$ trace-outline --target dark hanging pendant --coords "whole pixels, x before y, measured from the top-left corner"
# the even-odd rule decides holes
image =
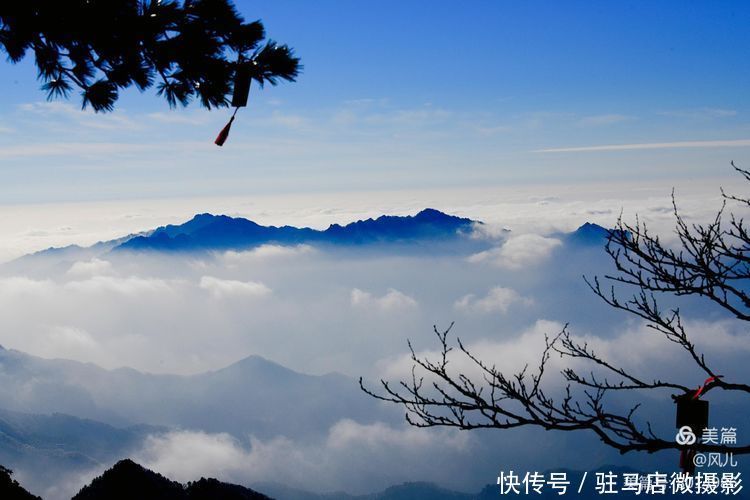
[[[708,401],[698,399],[702,389],[693,394],[685,394],[676,398],[677,409],[676,416],[676,426],[680,431],[675,439],[677,439],[681,436],[683,427],[688,427],[692,432],[694,436],[691,442],[683,443],[688,445],[680,450],[680,467],[684,473],[691,475],[695,473],[696,466],[693,459],[696,455],[696,450],[690,446],[700,441],[704,430],[708,426],[709,414],[709,405]],[[678,444],[682,444],[678,440]]]
[[[676,427],[679,428],[686,426],[690,427],[697,436],[701,435],[704,428],[708,427],[709,413],[709,402],[705,400],[695,399],[690,395],[686,395],[677,399]]]
[[[235,73],[233,95],[231,105],[233,107],[245,107],[247,104],[251,83],[251,68],[250,63],[244,63],[242,64],[238,64]]]
[[[251,82],[251,63],[238,63],[236,67],[233,88],[233,94],[231,104],[235,109],[229,121],[220,132],[214,141],[217,146],[223,146],[227,139],[233,122],[239,108],[247,105]]]

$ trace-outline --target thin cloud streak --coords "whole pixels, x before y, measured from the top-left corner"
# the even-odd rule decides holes
[[[25,158],[45,157],[63,155],[92,155],[131,154],[145,152],[163,152],[167,153],[176,149],[186,150],[188,147],[192,150],[208,149],[205,143],[185,141],[178,143],[147,144],[110,142],[95,142],[91,143],[77,142],[56,142],[33,144],[22,144],[0,148],[0,159]]]
[[[689,148],[710,148],[733,147],[746,147],[750,146],[750,139],[741,139],[737,140],[690,141],[683,141],[659,143],[647,143],[625,144],[556,148],[550,148],[531,151],[535,153],[583,152],[616,151],[643,150],[666,149]]]

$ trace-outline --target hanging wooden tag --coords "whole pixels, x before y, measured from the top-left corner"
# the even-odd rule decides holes
[[[676,427],[680,428],[684,426],[689,426],[698,437],[708,425],[709,415],[709,402],[705,400],[695,399],[689,396],[678,398],[677,401]]]
[[[250,64],[246,63],[244,64],[238,64],[235,74],[232,100],[231,105],[233,107],[244,107],[247,105],[251,82],[251,71]]]

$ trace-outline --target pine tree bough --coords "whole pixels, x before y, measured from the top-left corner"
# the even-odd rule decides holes
[[[678,382],[646,379],[601,357],[586,343],[579,342],[570,333],[567,325],[556,335],[547,338],[536,371],[530,372],[527,367],[517,373],[508,374],[476,356],[457,338],[455,345],[448,340],[452,325],[446,330],[434,329],[441,348],[437,360],[420,357],[409,343],[413,365],[411,379],[393,383],[381,379],[380,390],[369,389],[360,377],[361,390],[376,398],[401,405],[406,409],[406,421],[417,427],[443,426],[464,429],[492,428],[507,429],[529,426],[561,431],[587,430],[596,434],[603,443],[624,453],[632,451],[656,452],[661,450],[686,448],[675,442],[674,434],[657,437],[650,422],[636,419],[640,403],[634,404],[626,411],[613,411],[605,399],[609,395],[626,393],[637,399],[640,391],[661,391],[675,399],[692,396],[696,389]],[[713,220],[706,224],[688,224],[678,210],[673,191],[672,198],[679,246],[675,249],[664,244],[639,220],[633,225],[624,222],[621,217],[609,234],[606,249],[618,273],[587,281],[592,291],[610,306],[638,317],[653,331],[682,350],[700,374],[712,379],[702,390],[702,395],[717,389],[737,392],[739,397],[750,395],[750,385],[722,377],[691,340],[678,309],[661,310],[658,295],[697,296],[712,301],[740,321],[750,321],[750,298],[746,291],[750,281],[750,231],[741,216],[726,211],[728,202],[750,209],[750,198],[726,194],[722,189],[723,205]],[[562,370],[566,388],[554,396],[545,392],[542,384],[551,354],[592,364],[591,373],[583,374],[571,367]],[[449,356],[455,347],[481,372],[481,377],[448,371]],[[696,444],[689,447],[696,451],[741,454],[750,454],[750,445]],[[614,286],[604,287],[602,281],[634,287],[635,293],[626,299],[619,298]],[[738,173],[750,182],[750,172],[732,165]]]
[[[141,92],[156,84],[157,93],[166,99],[170,107],[187,104],[195,98],[207,109],[228,106],[234,75],[240,64],[249,69],[252,79],[262,86],[266,82],[276,85],[280,80],[295,81],[302,67],[290,47],[265,39],[265,29],[260,21],[245,23],[230,0],[29,0],[22,2],[10,1],[0,3],[0,44],[11,63],[18,63],[29,52],[33,52],[38,75],[48,99],[68,98],[74,87],[81,88],[82,108],[89,106],[97,112],[112,111],[121,90],[135,85]]]

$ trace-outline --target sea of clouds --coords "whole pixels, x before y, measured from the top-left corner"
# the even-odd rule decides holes
[[[395,381],[410,377],[412,363],[405,344],[409,338],[419,356],[436,357],[438,345],[431,328],[453,325],[453,331],[474,354],[511,373],[538,362],[546,335],[555,335],[567,324],[574,335],[589,342],[601,356],[650,378],[670,378],[689,386],[701,384],[703,377],[679,348],[657,335],[635,318],[611,309],[588,288],[582,276],[603,276],[614,271],[611,261],[601,248],[568,245],[564,233],[591,219],[611,228],[626,201],[599,198],[587,204],[567,194],[562,197],[526,197],[525,205],[502,212],[505,202],[472,205],[454,200],[455,213],[491,222],[477,229],[476,238],[486,242],[486,250],[464,254],[407,254],[384,251],[362,254],[303,245],[287,247],[265,245],[254,249],[200,254],[103,254],[74,260],[52,257],[30,266],[7,263],[0,275],[0,344],[38,357],[71,359],[108,368],[129,367],[148,373],[195,374],[219,369],[253,354],[306,374],[341,373],[376,389],[380,378]],[[206,475],[244,484],[277,482],[315,491],[373,491],[401,481],[424,480],[470,491],[492,482],[498,469],[510,464],[525,468],[590,467],[622,460],[597,444],[593,437],[546,435],[529,448],[529,431],[503,433],[413,429],[403,422],[401,409],[393,408],[393,417],[367,423],[345,418],[303,439],[283,434],[268,436],[178,428],[149,436],[132,458],[181,482]],[[722,373],[730,379],[746,379],[748,346],[740,325],[712,305],[688,298],[664,303],[683,307],[686,325],[709,360],[719,360]],[[658,229],[671,225],[670,199],[650,192],[631,205]],[[701,191],[683,201],[690,220],[705,220],[714,199]],[[356,206],[326,219],[319,212],[295,219],[301,223],[327,220],[346,223],[355,214],[373,214],[379,207]],[[670,407],[669,394],[643,395],[645,415],[656,415]],[[553,356],[547,376],[550,390],[562,390],[564,383],[558,372],[572,362]],[[477,377],[477,366],[454,350],[450,369]],[[565,458],[570,445],[582,449],[574,464]],[[665,463],[663,458],[636,458],[638,464]],[[273,217],[256,212],[255,221],[266,222],[284,212],[277,211]],[[659,429],[672,433],[672,421],[663,421]],[[18,249],[29,243],[18,239]],[[719,410],[718,418],[730,418]]]

